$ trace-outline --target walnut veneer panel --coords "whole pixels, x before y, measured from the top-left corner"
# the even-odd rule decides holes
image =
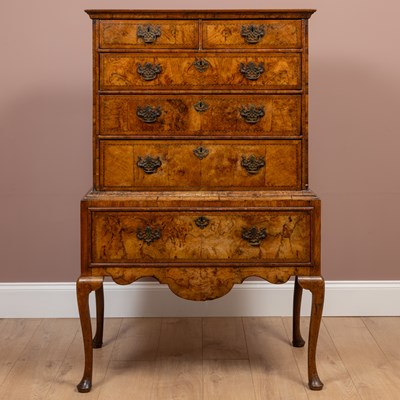
[[[293,49],[302,47],[302,32],[301,21],[297,20],[293,21],[283,20],[241,20],[237,21],[227,20],[217,21],[203,21],[203,46],[205,49],[214,48],[243,48],[251,50],[251,48],[272,49]]]
[[[188,136],[192,135],[201,136],[295,136],[301,135],[301,95],[200,95],[155,95],[142,94],[140,95],[106,95],[100,96],[100,135],[133,136]]]
[[[300,162],[301,142],[297,140],[280,141],[148,141],[114,140],[102,140],[100,144],[100,174],[101,190],[156,190],[162,188],[171,187],[192,189],[209,188],[244,189],[256,188],[261,189],[299,189],[301,185],[300,168]],[[197,150],[201,151],[201,158],[195,154]]]
[[[198,21],[185,21],[173,20],[169,21],[161,20],[142,20],[137,21],[121,20],[117,21],[100,21],[100,48],[115,48],[125,49],[144,48],[168,48],[191,49],[198,48],[198,31],[199,33]]]
[[[92,217],[92,260],[96,263],[127,263],[156,261],[189,262],[193,263],[214,260],[220,262],[243,261],[247,263],[264,261],[273,263],[286,262],[306,263],[310,261],[310,215],[308,211],[229,212],[202,211],[196,212],[115,212],[111,210],[106,212],[93,212]],[[246,240],[243,236],[251,229],[255,229],[253,241]],[[259,232],[263,232],[262,238],[257,239]]]
[[[232,54],[222,53],[218,55],[208,52],[203,53],[169,54],[118,54],[112,53],[100,54],[100,90],[168,89],[281,89],[301,89],[301,54],[270,54],[266,55],[258,53]],[[200,63],[200,67],[196,68],[196,63]]]

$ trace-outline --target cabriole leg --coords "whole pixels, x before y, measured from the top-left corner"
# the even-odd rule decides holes
[[[99,290],[103,284],[103,277],[87,277],[83,276],[78,279],[77,284],[77,296],[80,320],[81,324],[83,339],[85,359],[85,364],[83,376],[80,382],[77,386],[78,392],[89,392],[91,388],[92,384],[93,351],[92,346],[92,333],[89,304],[89,294],[94,290]]]
[[[103,343],[103,339],[104,317],[104,295],[103,284],[95,291],[96,305],[96,333],[93,339],[93,348],[101,348]]]
[[[302,294],[303,290],[298,281],[298,277],[296,275],[295,280],[294,288],[293,309],[293,317],[292,324],[293,339],[292,343],[294,347],[303,347],[305,343],[304,339],[302,337],[300,327],[300,314],[301,308]]]
[[[312,390],[320,390],[323,388],[323,384],[319,378],[316,366],[316,349],[322,314],[324,301],[325,284],[323,278],[319,276],[317,277],[298,277],[298,283],[303,289],[310,290],[312,294],[312,306],[310,324],[308,346],[308,368],[309,388]]]

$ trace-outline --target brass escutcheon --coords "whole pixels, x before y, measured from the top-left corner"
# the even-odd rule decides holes
[[[208,110],[209,109],[209,105],[205,102],[201,100],[194,104],[194,109],[198,112],[204,112]]]
[[[202,145],[200,145],[200,146],[193,150],[194,155],[200,159],[201,160],[208,156],[209,152],[209,150]]]
[[[197,70],[197,71],[201,72],[205,72],[209,67],[209,65],[210,65],[208,61],[202,58],[198,59],[196,59],[193,63],[193,64]]]
[[[207,217],[203,216],[201,216],[196,219],[195,218],[195,223],[198,228],[203,229],[208,226],[210,221]]]

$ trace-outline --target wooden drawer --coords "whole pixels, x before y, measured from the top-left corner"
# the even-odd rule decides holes
[[[300,49],[302,46],[302,27],[301,20],[218,20],[203,21],[203,47],[206,49],[230,48],[249,49],[253,48],[268,49]]]
[[[177,263],[186,262],[193,264],[209,261],[227,263],[233,262],[260,263],[309,263],[311,259],[310,249],[311,245],[311,219],[310,210],[228,211],[202,210],[190,211],[110,211],[93,211],[91,225],[92,263],[122,263],[171,262]]]
[[[216,136],[293,136],[301,134],[301,96],[297,95],[208,95],[147,95],[106,95],[100,96],[100,135],[147,136],[195,135]]]
[[[100,55],[100,90],[111,90],[163,89],[167,90],[180,89],[295,89],[301,89],[301,55],[294,53],[287,54],[283,53],[265,54],[258,53],[234,54],[220,53],[220,57],[214,53],[175,54],[125,54],[105,53]]]
[[[123,20],[110,20],[106,21],[100,21],[100,48],[119,49],[144,49],[158,48],[194,49],[199,47],[198,33],[199,31],[198,25],[198,21],[188,20],[183,21],[175,20],[137,20],[133,21]]]
[[[267,189],[285,189],[296,190],[301,189],[300,165],[301,161],[301,140],[253,140],[249,141],[237,140],[182,141],[178,140],[169,141],[155,140],[148,141],[138,140],[100,140],[100,190],[159,190],[165,188],[185,188],[191,190],[195,190],[207,188],[219,188],[245,190],[252,188]]]

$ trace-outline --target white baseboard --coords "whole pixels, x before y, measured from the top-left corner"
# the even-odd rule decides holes
[[[216,300],[205,302],[194,302],[181,299],[170,292],[167,286],[154,282],[139,282],[123,287],[110,282],[105,282],[105,312],[107,317],[147,317],[217,316],[291,316],[292,310],[293,281],[281,285],[273,285],[263,281],[247,281],[240,285],[236,285],[228,295]],[[74,318],[78,316],[74,283],[0,283],[0,318]],[[324,316],[400,316],[400,281],[327,281],[326,288]],[[309,291],[304,291],[302,314],[309,315],[311,297]],[[94,312],[93,294],[91,296],[91,307]]]

